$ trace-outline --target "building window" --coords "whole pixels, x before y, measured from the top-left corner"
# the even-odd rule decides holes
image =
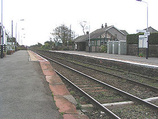
[[[95,44],[95,42],[93,41],[91,41],[91,45],[94,46]]]
[[[100,46],[100,42],[101,44],[100,40],[97,40],[97,46]]]
[[[101,43],[100,45],[104,45],[104,40],[102,38]]]

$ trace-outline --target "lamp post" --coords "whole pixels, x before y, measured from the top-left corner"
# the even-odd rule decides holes
[[[4,36],[3,29],[3,0],[1,0],[1,37],[0,35],[1,39],[1,58],[3,58],[3,47],[4,42],[4,38],[3,34]]]
[[[16,36],[15,46],[15,50],[17,50],[17,42],[19,41],[20,43],[19,38],[19,34],[21,34],[17,32],[19,32],[18,25],[19,27],[18,23],[19,24],[18,22],[26,21],[23,19],[21,19],[17,21],[16,24],[16,31],[15,38]],[[19,29],[22,30],[24,30],[24,28]],[[20,37],[20,39],[21,39],[21,38]],[[17,39],[18,39],[18,40],[17,41]]]
[[[146,32],[147,38],[147,42],[146,55],[146,59],[148,59],[148,56],[149,52],[148,54],[149,49],[148,38],[148,3],[144,1],[140,0],[135,0],[137,1],[146,3],[147,7],[147,27]]]

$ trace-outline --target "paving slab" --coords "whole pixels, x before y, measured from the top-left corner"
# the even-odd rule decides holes
[[[71,114],[65,114],[63,115],[64,119],[88,119],[87,116],[83,115],[79,115]]]
[[[48,81],[50,85],[59,84],[64,84],[57,74],[56,73],[52,76],[46,76],[47,83]]]
[[[63,84],[58,84],[54,85],[49,85],[51,90],[54,96],[55,95],[59,95],[63,96],[66,95],[70,95],[70,94],[65,85]]]
[[[56,95],[58,96],[54,96],[54,100],[56,101],[56,104],[59,109],[59,112],[62,112],[66,114],[78,114],[77,110],[76,109],[75,105],[74,105],[68,100],[62,96]]]

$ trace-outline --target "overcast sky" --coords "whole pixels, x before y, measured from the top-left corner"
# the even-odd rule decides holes
[[[91,32],[101,27],[101,25],[107,23],[107,25],[114,25],[117,29],[125,30],[129,33],[136,33],[136,29],[143,29],[147,27],[147,6],[145,3],[134,0],[3,0],[3,19],[4,25],[11,34],[11,20],[15,21],[14,22],[14,30],[16,22],[18,25],[18,30],[19,34],[18,36],[23,39],[18,39],[19,43],[25,45],[33,45],[38,43],[38,42],[43,44],[45,41],[49,40],[50,32],[56,27],[62,24],[64,24],[69,27],[71,25],[72,31],[73,29],[77,35],[83,35],[81,25],[80,27],[79,22],[83,21],[87,21],[90,25],[90,30]],[[158,9],[157,4],[158,6],[158,0],[143,0],[148,2],[149,8],[149,25],[158,30],[158,14],[157,16]],[[24,21],[20,21],[20,19],[24,19]],[[26,30],[21,30],[22,27]],[[15,35],[15,29],[14,31],[14,37]]]

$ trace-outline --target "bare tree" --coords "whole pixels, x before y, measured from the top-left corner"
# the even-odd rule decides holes
[[[85,31],[87,22],[85,21],[83,21],[79,23],[82,28],[82,30],[85,36]]]

